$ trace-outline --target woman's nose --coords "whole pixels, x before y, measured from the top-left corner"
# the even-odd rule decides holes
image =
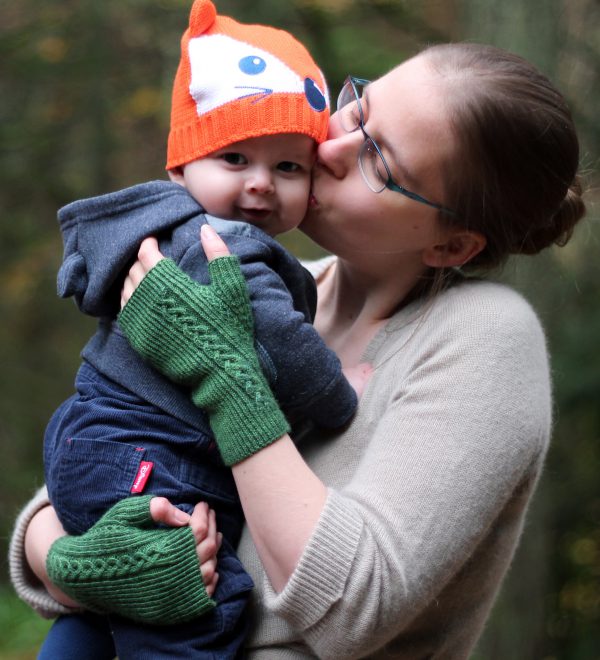
[[[271,171],[265,167],[257,167],[248,172],[245,184],[246,191],[262,194],[270,194],[274,192],[275,188]]]
[[[318,150],[318,162],[325,166],[338,178],[343,178],[353,166],[357,167],[358,157],[362,136],[360,130],[349,133],[342,128],[337,120],[337,116],[335,113],[331,118],[327,140],[319,145]]]

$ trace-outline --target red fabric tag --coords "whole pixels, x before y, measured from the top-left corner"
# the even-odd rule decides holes
[[[143,491],[146,485],[147,481],[150,476],[153,466],[153,462],[147,461],[141,461],[140,465],[130,492],[135,494]]]

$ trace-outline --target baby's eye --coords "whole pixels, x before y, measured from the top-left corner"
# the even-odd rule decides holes
[[[227,163],[231,165],[244,165],[248,163],[248,161],[244,155],[238,152],[228,152],[221,154],[221,158]]]
[[[300,164],[288,161],[283,161],[277,164],[277,168],[281,171],[288,173],[295,173],[301,171],[302,168]]]

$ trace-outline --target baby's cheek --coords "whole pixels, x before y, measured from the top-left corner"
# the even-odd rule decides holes
[[[292,229],[298,226],[304,217],[308,208],[310,192],[310,180],[295,182],[295,186],[289,186],[287,190],[284,194],[286,195],[284,202],[285,218],[288,229]]]

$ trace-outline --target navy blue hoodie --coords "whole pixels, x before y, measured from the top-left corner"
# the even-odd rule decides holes
[[[316,287],[310,274],[275,240],[257,228],[243,222],[224,220],[208,216],[182,186],[166,181],[154,181],[97,197],[74,202],[61,209],[58,215],[64,243],[64,259],[58,275],[58,295],[73,298],[81,311],[99,319],[98,329],[83,349],[82,358],[107,377],[170,414],[205,432],[210,432],[206,416],[191,403],[188,390],[168,381],[135,353],[120,330],[115,319],[119,310],[120,290],[127,271],[136,258],[140,243],[145,237],[155,236],[164,255],[173,259],[187,274],[200,283],[208,284],[207,261],[199,240],[200,226],[207,222],[217,230],[233,254],[238,256],[247,282],[254,313],[256,345],[262,366],[283,409],[293,419],[308,418],[318,425],[333,428],[343,425],[353,414],[357,401],[354,391],[343,376],[337,356],[327,348],[311,325],[316,307]]]

